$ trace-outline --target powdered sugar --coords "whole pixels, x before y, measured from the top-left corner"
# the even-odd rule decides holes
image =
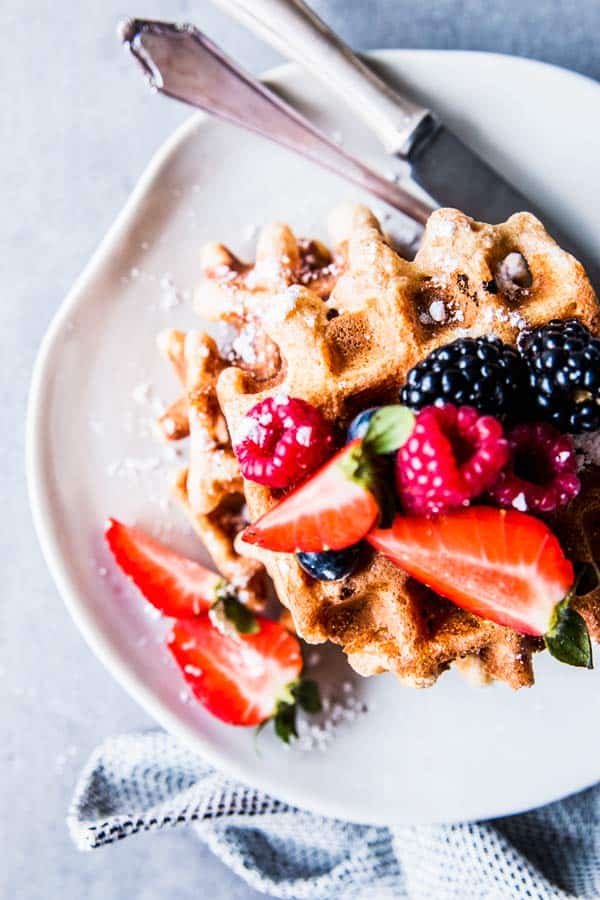
[[[249,416],[245,416],[240,421],[232,436],[232,442],[234,447],[240,445],[252,435],[257,424],[255,419]]]
[[[198,667],[191,664],[186,664],[184,667],[184,672],[194,677],[202,677],[203,671]]]
[[[131,396],[135,403],[139,405],[142,405],[150,402],[152,395],[152,388],[151,384],[147,382],[144,382],[137,385],[133,390]]]
[[[179,286],[172,275],[168,272],[158,275],[147,271],[136,265],[131,267],[127,274],[121,277],[122,283],[139,282],[150,289],[150,292],[155,292],[158,287],[158,308],[169,312],[176,307],[191,300],[192,293],[189,289]],[[141,248],[145,251],[149,249],[147,242],[143,242]]]
[[[262,318],[268,323],[275,324],[284,322],[288,315],[295,309],[298,298],[302,291],[301,285],[290,285],[286,290],[278,295],[265,311]]]
[[[303,446],[307,447],[310,445],[312,433],[312,429],[307,426],[303,426],[298,428],[296,434],[296,439],[297,443]]]
[[[175,284],[171,276],[166,273],[160,280],[161,297],[160,304],[163,309],[169,310],[179,305],[183,300],[181,293]]]
[[[456,230],[456,223],[439,214],[432,216],[428,224],[427,231],[428,237],[435,239],[452,237]]]
[[[368,712],[368,705],[357,695],[354,683],[348,680],[341,684],[339,692],[330,696],[322,696],[322,712],[319,717],[299,715],[297,725],[298,737],[292,739],[290,746],[294,749],[303,752],[318,750],[324,752],[329,748],[337,736],[340,729],[353,723]]]
[[[159,457],[136,458],[132,457],[126,457],[111,463],[107,467],[108,476],[131,476],[138,477],[148,472],[154,471],[160,468],[161,462]]]
[[[257,356],[255,348],[255,342],[257,334],[256,328],[252,323],[244,327],[236,338],[232,341],[232,349],[238,358],[250,365],[257,363]]]
[[[431,303],[429,307],[429,314],[432,320],[437,323],[442,323],[446,321],[448,313],[445,305],[442,300],[436,300]]]
[[[205,427],[195,422],[192,429],[191,434],[194,449],[198,451],[207,451],[212,450],[216,447],[216,443],[210,431]]]

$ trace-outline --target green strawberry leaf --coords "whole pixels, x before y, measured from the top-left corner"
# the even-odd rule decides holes
[[[358,484],[365,490],[372,491],[376,481],[376,468],[371,453],[367,452],[363,441],[359,441],[356,445],[352,447],[342,456],[337,464],[348,479]]]
[[[318,684],[314,681],[301,678],[285,686],[280,695],[275,707],[275,711],[272,717],[266,719],[255,729],[255,741],[268,722],[273,721],[276,735],[287,745],[292,737],[298,737],[296,723],[297,710],[299,706],[308,713],[318,713],[322,709]]]
[[[393,486],[394,481],[393,468],[393,461],[391,457],[377,456],[371,446],[367,445],[364,439],[354,446],[339,460],[338,464],[345,476],[373,494],[378,503],[380,510],[380,527],[390,527],[396,512],[396,501]]]
[[[591,643],[589,635],[584,619],[570,605],[573,596],[572,592],[555,607],[552,618],[549,631],[544,637],[545,644],[551,655],[560,661],[570,665],[592,669],[593,665]]]
[[[307,680],[301,679],[291,687],[291,691],[299,706],[308,713],[314,714],[320,712],[322,708],[318,683],[313,680]]]
[[[218,599],[215,606],[220,606],[225,616],[235,627],[239,634],[253,634],[259,632],[259,625],[255,616],[249,608],[239,601],[229,586],[225,585],[223,588],[218,590]]]
[[[398,450],[408,439],[414,430],[415,416],[407,407],[397,404],[381,407],[372,417],[364,441],[366,447],[376,454],[382,455],[391,453]]]
[[[296,705],[280,702],[277,707],[274,717],[274,726],[276,735],[285,743],[288,744],[292,736],[297,738],[296,721]]]

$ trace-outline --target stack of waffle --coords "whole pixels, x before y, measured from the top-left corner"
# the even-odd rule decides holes
[[[196,295],[196,310],[204,320],[220,322],[223,330],[219,344],[205,332],[164,332],[159,343],[183,385],[184,393],[158,421],[162,435],[170,440],[189,436],[189,467],[178,475],[175,490],[220,571],[237,585],[252,606],[264,602],[266,569],[299,634],[311,644],[330,640],[342,646],[355,670],[365,675],[391,670],[407,685],[428,686],[453,663],[477,682],[499,679],[516,688],[533,683],[532,656],[541,642],[468,614],[419,584],[379,554],[373,552],[360,569],[341,583],[310,580],[291,555],[259,550],[235,540],[246,519],[255,520],[277,501],[281,493],[243,479],[231,448],[250,408],[269,395],[280,394],[306,399],[343,428],[361,408],[396,400],[409,369],[435,348],[462,336],[492,334],[514,344],[521,329],[557,318],[577,317],[595,333],[600,333],[600,307],[581,264],[557,246],[536,218],[523,212],[496,226],[478,223],[456,210],[439,210],[430,217],[420,251],[412,263],[400,257],[387,240],[373,214],[361,205],[334,210],[330,223],[334,255],[319,242],[297,240],[287,225],[270,225],[260,234],[255,264],[246,266],[221,244],[205,246],[202,261],[205,278]],[[583,492],[555,525],[573,561],[584,561],[594,554],[595,528],[600,518],[600,471],[593,467],[583,474]],[[576,601],[593,637],[600,639],[600,589],[595,589]]]

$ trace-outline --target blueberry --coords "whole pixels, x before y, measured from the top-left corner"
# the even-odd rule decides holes
[[[358,438],[364,438],[368,429],[371,419],[380,407],[371,407],[360,412],[352,421],[348,429],[347,436],[347,443]]]
[[[323,581],[336,581],[344,579],[352,574],[358,564],[362,549],[362,542],[344,549],[335,551],[334,550],[310,553],[311,552],[297,552],[296,557],[303,570],[312,578]]]

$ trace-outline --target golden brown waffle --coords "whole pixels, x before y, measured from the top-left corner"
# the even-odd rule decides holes
[[[217,377],[225,365],[212,338],[203,332],[191,332],[186,335],[173,329],[159,334],[159,349],[172,364],[186,393],[159,418],[157,425],[162,435],[168,439],[190,435],[190,466],[177,473],[173,487],[174,494],[182,504],[193,526],[212,557],[219,571],[239,589],[240,595],[252,608],[262,608],[266,594],[264,568],[259,562],[240,556],[234,549],[234,538],[244,526],[243,510],[245,503],[242,480],[237,461],[232,451],[228,433],[216,396]]]
[[[409,369],[436,347],[465,334],[493,334],[514,343],[520,329],[559,317],[576,316],[597,332],[600,312],[592,289],[580,264],[556,245],[534,217],[522,212],[497,227],[476,223],[455,209],[433,213],[414,263],[402,259],[387,242],[373,214],[363,206],[337,209],[330,223],[336,254],[334,260],[320,244],[299,243],[286,225],[269,226],[260,236],[255,266],[242,265],[223,245],[208,245],[203,254],[203,267],[207,278],[197,293],[196,308],[205,318],[225,320],[246,338],[250,350],[239,364],[223,369],[217,380],[218,402],[234,440],[248,410],[263,398],[278,392],[303,398],[344,427],[360,408],[395,399]],[[372,553],[361,569],[342,583],[315,582],[303,572],[292,556],[259,550],[237,543],[237,549],[264,562],[281,601],[292,613],[298,632],[309,642],[333,641],[343,647],[355,669],[365,675],[390,670],[410,685],[427,686],[455,660],[477,680],[501,679],[516,688],[533,682],[531,656],[539,642],[470,615],[418,584],[380,555]],[[251,520],[266,512],[278,498],[267,488],[245,481],[244,489]],[[588,616],[600,620],[597,600]]]

